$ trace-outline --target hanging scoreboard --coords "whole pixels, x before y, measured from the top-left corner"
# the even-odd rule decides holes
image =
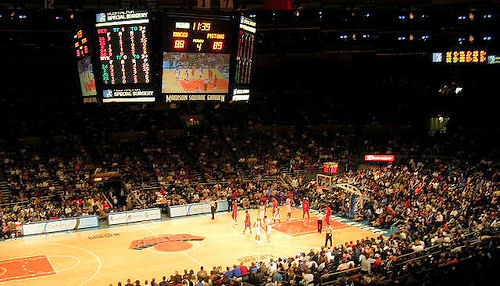
[[[149,16],[147,11],[115,11],[111,12],[100,13],[96,15],[96,26],[99,60],[99,79],[102,84],[103,94],[103,102],[150,102],[155,101],[154,91],[151,84],[152,80],[150,57],[151,45],[149,33]]]
[[[230,17],[218,16],[202,16],[173,14],[166,17],[163,39],[163,53],[162,92],[165,96],[166,102],[179,101],[224,101],[229,90],[231,53],[232,45],[233,23]]]
[[[83,28],[78,28],[73,36],[73,43],[75,54],[77,61],[78,74],[84,103],[93,103],[97,102],[97,93],[93,66],[91,57],[89,39],[87,34]]]
[[[253,63],[255,39],[256,27],[256,22],[253,20],[244,16],[240,16],[239,23],[239,27],[236,60],[236,64],[233,93],[232,98],[233,101],[248,101],[250,94],[250,81]]]
[[[216,101],[223,102],[229,99],[235,101],[249,101],[251,76],[254,65],[254,51],[256,28],[256,23],[253,18],[231,14],[215,14],[207,12],[192,13],[175,11],[153,17],[147,10],[124,10],[96,13],[92,45],[83,29],[78,29],[74,35],[74,48],[84,102],[154,102],[156,98],[155,93],[161,92],[166,102],[189,101]],[[151,42],[151,31],[157,31],[160,41]],[[162,21],[152,23],[152,19],[162,19]],[[159,75],[158,69],[163,70]]]

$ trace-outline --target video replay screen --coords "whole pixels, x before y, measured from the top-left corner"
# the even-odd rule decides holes
[[[163,53],[163,70],[162,93],[227,93],[229,84],[227,76],[229,69],[230,54],[194,53],[171,52]]]

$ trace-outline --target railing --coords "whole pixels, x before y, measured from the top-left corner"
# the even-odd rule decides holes
[[[361,268],[362,267],[356,267],[354,268],[347,269],[345,270],[339,271],[321,276],[320,281],[320,285],[327,285],[335,283],[339,278],[342,278],[340,276],[344,277],[353,275],[357,273]],[[334,278],[331,280],[329,279]],[[351,275],[346,275],[349,274]]]
[[[50,198],[57,196],[55,195],[46,195],[48,196],[44,196],[33,198],[26,200],[9,203],[4,203],[0,204],[0,207],[12,207],[16,205],[17,205],[21,206],[26,205],[32,202],[36,199],[40,199],[42,201],[46,201],[52,199]]]

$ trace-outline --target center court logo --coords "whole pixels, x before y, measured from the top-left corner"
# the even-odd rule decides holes
[[[132,241],[128,249],[141,250],[153,247],[155,249],[160,251],[171,252],[183,251],[189,249],[193,246],[191,242],[194,241],[202,241],[206,238],[199,236],[195,236],[188,234],[176,234],[172,235],[163,235],[152,237],[148,237],[143,239],[137,240]]]

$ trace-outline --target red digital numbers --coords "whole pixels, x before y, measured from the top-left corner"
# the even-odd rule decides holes
[[[212,46],[212,50],[217,51],[219,51],[223,49],[223,41],[214,41]]]
[[[184,39],[176,39],[174,42],[174,47],[172,48],[177,49],[185,49],[186,47],[186,40]]]

